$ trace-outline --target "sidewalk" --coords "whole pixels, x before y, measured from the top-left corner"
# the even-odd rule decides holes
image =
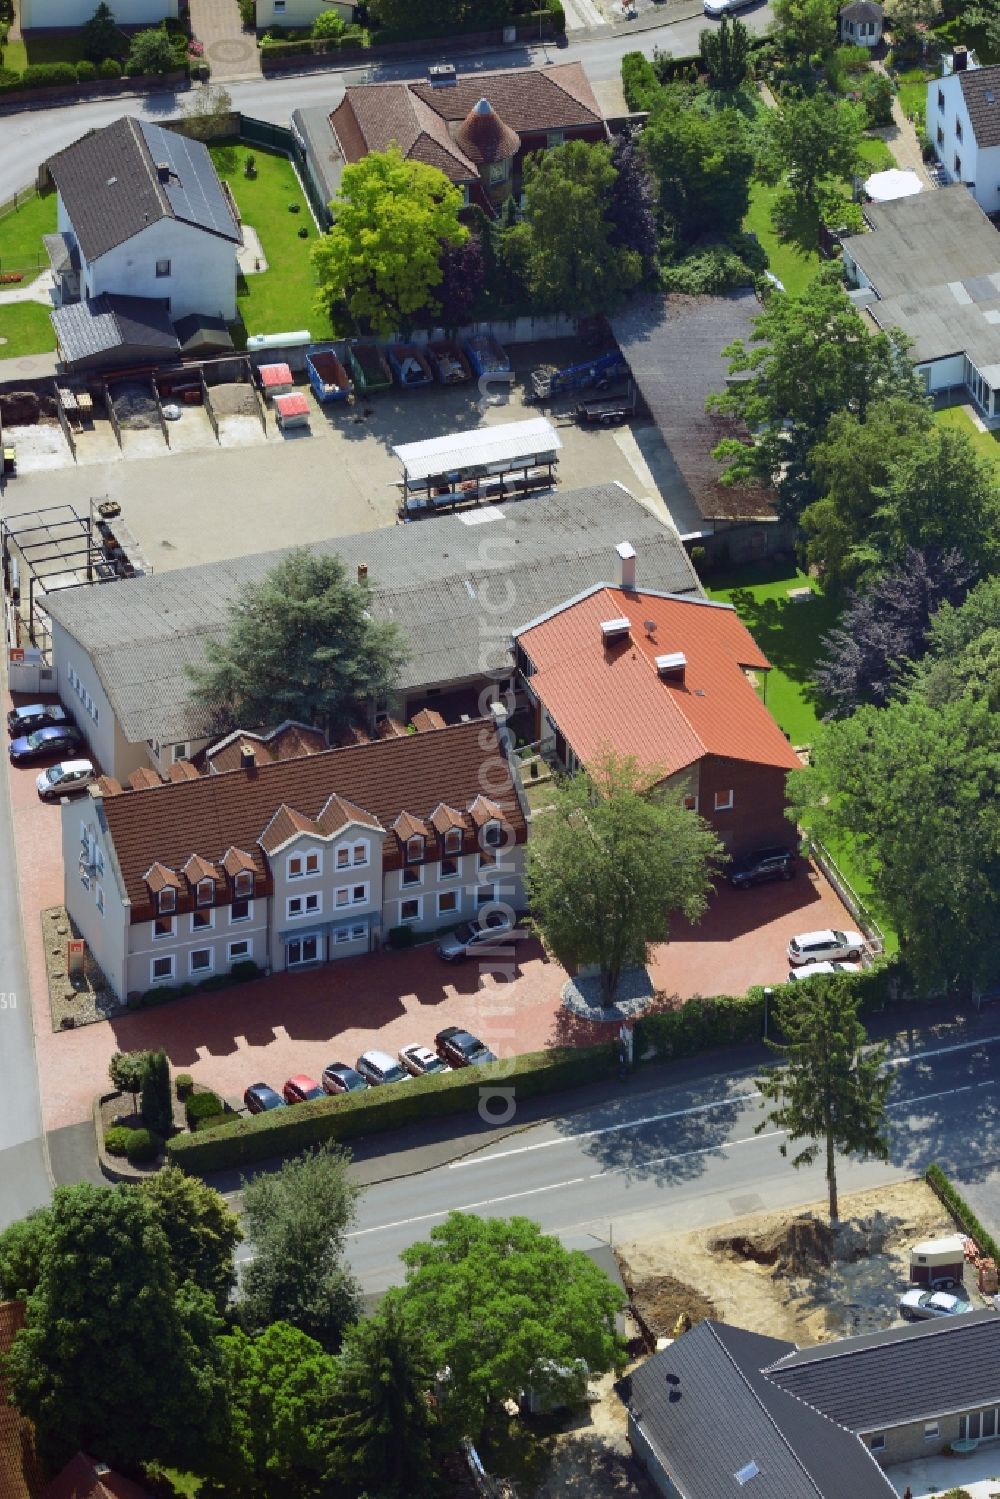
[[[914,171],[925,189],[934,189],[936,185],[924,162],[915,126],[906,117],[901,106],[898,94],[894,94],[892,102],[893,125],[872,130],[871,134],[885,141],[899,169]],[[874,59],[871,64],[873,70],[889,76],[881,60]]]
[[[243,79],[261,76],[258,50],[254,32],[244,32],[237,0],[190,0],[190,23],[192,35],[203,44],[205,57],[211,68],[211,83],[224,84],[235,77]]]

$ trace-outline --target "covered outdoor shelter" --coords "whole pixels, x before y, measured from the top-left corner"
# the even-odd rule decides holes
[[[562,442],[551,423],[543,417],[486,427],[396,446],[392,449],[403,468],[401,509],[404,514],[431,512],[463,502],[481,502],[553,487],[554,472]]]

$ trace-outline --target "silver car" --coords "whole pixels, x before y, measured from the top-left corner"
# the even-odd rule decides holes
[[[961,1296],[943,1291],[923,1290],[918,1287],[908,1291],[899,1299],[898,1308],[900,1315],[904,1320],[913,1321],[953,1316],[973,1311],[971,1303]]]
[[[452,1070],[450,1066],[430,1048],[415,1043],[402,1047],[398,1054],[399,1060],[409,1074],[417,1077],[437,1073],[448,1072]]]
[[[437,945],[438,955],[445,961],[456,961],[485,949],[491,949],[495,943],[503,943],[516,935],[511,916],[503,910],[492,910],[481,920],[474,920],[464,924],[443,938]]]
[[[410,1075],[399,1062],[387,1053],[379,1050],[368,1050],[357,1059],[356,1070],[370,1086],[409,1080]]]
[[[85,791],[97,778],[97,773],[93,763],[86,759],[62,761],[42,771],[36,778],[36,786],[40,797],[47,801],[56,800],[64,796],[71,796]]]

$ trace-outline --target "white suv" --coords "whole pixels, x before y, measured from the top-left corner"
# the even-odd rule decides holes
[[[794,935],[789,942],[787,952],[789,962],[795,966],[810,963],[841,960],[859,960],[865,949],[865,938],[858,932],[829,929]]]
[[[801,981],[815,976],[830,975],[841,973],[855,974],[862,971],[862,965],[857,962],[831,961],[809,961],[797,968],[789,971],[788,978],[790,982]]]

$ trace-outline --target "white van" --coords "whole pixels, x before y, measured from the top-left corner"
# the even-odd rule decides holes
[[[787,951],[788,961],[795,966],[809,963],[839,960],[859,960],[865,949],[865,939],[859,932],[829,929],[799,934],[790,939]]]

